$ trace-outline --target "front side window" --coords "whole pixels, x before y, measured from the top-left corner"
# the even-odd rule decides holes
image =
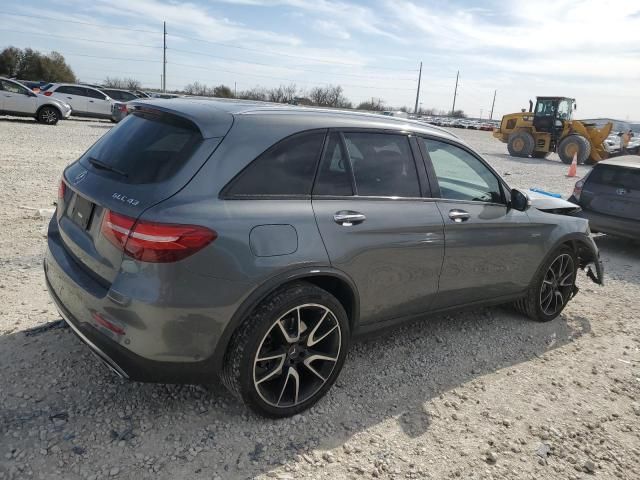
[[[28,93],[25,87],[23,87],[12,82],[6,81],[4,80],[0,80],[0,84],[2,85],[2,89],[5,91],[13,93],[27,95]]]
[[[440,188],[441,197],[445,199],[494,203],[503,203],[502,195],[499,180],[487,166],[477,158],[465,150],[461,148],[448,143],[435,140],[421,138],[428,153],[435,172],[437,181]]]
[[[407,136],[399,134],[348,132],[344,132],[344,138],[346,147],[351,163],[351,167],[354,175],[357,195],[362,196],[408,197],[417,197],[421,195],[417,171]]]
[[[106,98],[104,94],[103,93],[93,89],[87,88],[86,91],[86,96],[93,98],[100,99],[104,100]]]
[[[289,196],[310,195],[318,159],[320,155],[325,136],[325,130],[301,133],[288,138],[276,144],[257,158],[232,181],[225,194],[234,197],[275,196]]]

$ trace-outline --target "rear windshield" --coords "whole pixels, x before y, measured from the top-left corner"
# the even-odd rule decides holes
[[[593,172],[588,176],[588,182],[593,184],[604,185],[633,190],[640,190],[640,169],[619,167],[602,165],[594,168]]]
[[[136,112],[128,116],[90,148],[82,158],[82,164],[98,173],[131,184],[143,184],[161,182],[173,177],[188,161],[202,141],[202,137],[198,129],[191,122],[172,115]]]

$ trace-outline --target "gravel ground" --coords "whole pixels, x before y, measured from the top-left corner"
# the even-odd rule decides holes
[[[46,293],[41,266],[46,226],[62,169],[112,126],[106,122],[69,120],[51,128],[26,120],[0,118],[0,439],[0,479],[49,479],[152,478],[156,479],[315,478],[456,478],[517,479],[640,478],[640,382],[638,342],[640,310],[640,250],[629,242],[606,237],[598,239],[607,274],[607,285],[599,288],[580,275],[581,291],[558,320],[545,324],[534,323],[504,308],[482,309],[417,322],[353,345],[338,384],[312,410],[291,419],[275,421],[255,417],[217,385],[210,388],[132,383],[113,377],[69,330],[58,326],[59,315]],[[557,160],[511,159],[505,147],[485,132],[455,131],[486,156],[514,187],[534,187],[569,194],[575,180],[565,178],[567,167]],[[579,167],[579,176],[589,167]]]

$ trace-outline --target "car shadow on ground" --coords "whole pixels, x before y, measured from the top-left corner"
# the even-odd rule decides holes
[[[505,308],[490,308],[439,316],[418,321],[354,343],[340,377],[327,396],[309,411],[294,419],[274,420],[261,418],[251,413],[218,384],[209,389],[193,386],[140,384],[119,379],[105,369],[71,331],[59,323],[32,333],[18,332],[0,337],[0,381],[5,393],[0,393],[0,403],[6,406],[0,414],[0,439],[4,436],[20,449],[21,441],[37,450],[57,445],[59,459],[55,454],[37,458],[42,469],[52,466],[66,456],[65,468],[89,466],[110,457],[116,466],[120,457],[131,457],[134,452],[151,458],[160,478],[169,478],[191,470],[189,478],[243,478],[271,471],[296,456],[317,448],[328,449],[342,445],[358,433],[387,421],[397,421],[402,433],[413,439],[428,432],[432,414],[428,403],[443,392],[463,386],[472,389],[484,388],[482,377],[544,355],[548,351],[562,347],[591,330],[589,319],[564,314],[550,323],[535,323]],[[48,430],[47,441],[39,443],[27,437],[27,431]],[[148,471],[149,465],[142,462],[139,471],[120,472],[129,477]],[[38,472],[38,464],[32,463],[31,468]]]
[[[27,117],[23,117],[25,118],[19,117],[21,118],[0,118],[0,122],[17,123],[39,124],[45,126],[50,126],[48,125],[40,124],[35,118]]]

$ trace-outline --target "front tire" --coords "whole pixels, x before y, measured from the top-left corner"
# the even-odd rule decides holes
[[[291,416],[309,408],[321,398],[335,381],[343,365],[348,350],[350,333],[347,314],[338,300],[328,292],[306,282],[297,282],[275,292],[261,303],[250,315],[233,336],[225,358],[222,379],[227,388],[258,414],[274,418]]]
[[[46,106],[41,108],[38,112],[37,117],[38,122],[43,124],[54,125],[58,122],[60,118],[60,114],[57,109],[52,107]]]
[[[529,157],[533,153],[535,146],[535,142],[533,136],[529,132],[523,131],[513,132],[509,137],[507,146],[510,155],[516,157]]]
[[[591,151],[591,145],[588,139],[583,136],[577,134],[573,134],[567,136],[561,140],[558,146],[558,154],[562,162],[566,164],[571,164],[573,160],[574,155],[577,155],[577,164],[584,164],[586,160],[590,157]]]
[[[516,309],[533,320],[544,322],[551,321],[560,315],[575,292],[575,283],[577,272],[578,260],[573,250],[567,246],[562,246],[551,254],[540,267],[525,297],[515,303]]]

